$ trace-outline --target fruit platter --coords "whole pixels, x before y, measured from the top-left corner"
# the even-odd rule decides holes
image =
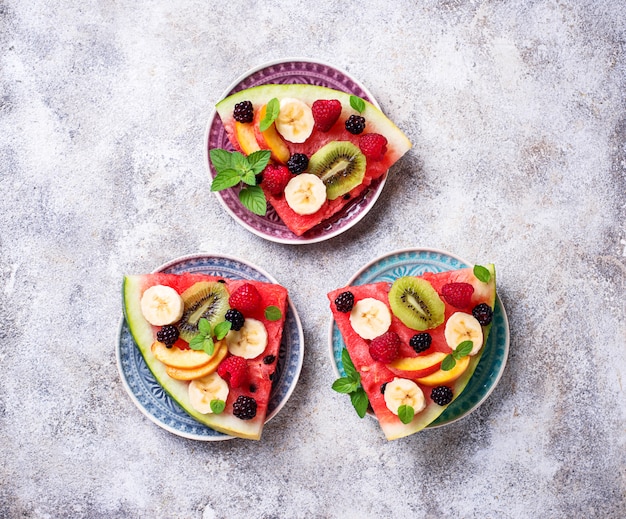
[[[216,105],[214,115],[207,128],[206,159],[212,180],[211,187],[227,210],[242,226],[267,239],[283,243],[309,243],[324,240],[343,232],[362,219],[380,194],[389,170],[412,146],[406,136],[381,110],[368,92],[344,73],[326,65],[304,61],[275,62],[257,69],[236,82]]]
[[[478,407],[494,389],[503,371],[508,353],[509,331],[504,309],[496,294],[496,272],[493,264],[471,266],[466,262],[442,251],[427,249],[411,249],[391,253],[368,264],[349,280],[347,284],[328,293],[330,309],[333,315],[329,336],[332,358],[338,378],[332,386],[335,391],[348,394],[359,416],[372,415],[377,419],[387,439],[391,440],[411,435],[427,427],[435,427],[455,421]]]

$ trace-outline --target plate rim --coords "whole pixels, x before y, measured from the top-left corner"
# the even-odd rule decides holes
[[[214,442],[239,438],[216,431],[221,436],[200,436],[177,429],[159,420],[145,409],[128,384],[122,365],[120,343],[125,321],[124,313],[122,312],[116,335],[116,362],[119,376],[126,391],[137,408],[152,422],[167,431],[178,436],[199,441]],[[293,380],[283,398],[274,410],[265,417],[264,425],[274,418],[287,403],[296,387],[302,370],[304,357],[304,334],[300,317],[290,297],[288,297],[288,306],[294,319],[298,333],[298,360],[296,369],[294,373]],[[275,277],[264,269],[250,262],[231,255],[218,253],[192,253],[175,258],[164,263],[152,270],[152,274],[160,272],[179,263],[196,259],[209,258],[218,258],[243,264],[265,276],[273,283],[279,284]],[[209,425],[201,424],[210,429]],[[172,397],[166,392],[168,398]]]
[[[277,243],[291,245],[302,245],[322,242],[333,238],[347,231],[356,225],[367,215],[382,193],[388,177],[388,170],[380,179],[367,207],[358,214],[355,218],[339,229],[324,235],[311,238],[304,238],[294,235],[290,238],[282,238],[269,235],[260,231],[241,219],[229,206],[219,192],[215,193],[219,202],[233,220],[253,234],[263,239]],[[329,67],[341,73],[362,89],[369,98],[371,103],[379,109],[381,108],[377,100],[369,89],[345,70],[326,61],[302,57],[287,57],[268,61],[260,64],[243,73],[228,85],[219,98],[221,102],[237,85],[253,74],[265,68],[283,63],[298,62],[311,63]],[[209,139],[212,125],[218,115],[214,105],[205,128],[203,143],[203,158],[206,171],[211,180],[212,174],[209,163]]]
[[[468,416],[481,406],[496,388],[502,377],[506,367],[508,359],[510,346],[510,330],[508,318],[504,305],[498,295],[496,289],[496,302],[499,302],[504,326],[506,331],[505,336],[503,362],[495,379],[491,386],[485,394],[471,409],[459,416],[444,423],[426,426],[426,429],[435,429],[449,425]],[[354,282],[362,273],[377,263],[387,258],[406,253],[418,253],[422,252],[433,253],[447,256],[469,266],[474,264],[457,255],[441,249],[428,247],[409,247],[407,248],[397,249],[378,256],[368,262],[356,271],[343,286],[348,286]],[[328,342],[332,368],[337,377],[341,377],[334,355],[333,340],[333,330],[335,323],[335,319],[331,316],[328,331]],[[377,419],[373,413],[367,412],[368,416]]]

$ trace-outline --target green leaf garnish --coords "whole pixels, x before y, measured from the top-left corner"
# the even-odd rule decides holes
[[[357,413],[360,418],[363,418],[366,414],[369,402],[368,398],[363,388],[360,387],[350,394],[351,402]]]
[[[357,96],[351,95],[350,98],[350,104],[353,109],[360,113],[364,111],[365,107],[365,103],[363,99]]]
[[[214,192],[223,190],[237,185],[241,182],[242,178],[241,173],[233,169],[225,169],[217,174],[213,180],[211,184],[211,191]]]
[[[203,350],[209,355],[213,354],[215,346],[212,336],[211,326],[206,318],[201,318],[198,323],[199,332],[189,343],[189,347],[194,350]]]
[[[226,150],[222,149],[212,149],[209,154],[212,163],[217,172],[224,171],[222,170],[230,169],[232,164],[232,153]]]
[[[224,411],[225,407],[225,403],[223,400],[219,399],[212,399],[210,403],[210,407],[213,413],[216,414],[220,414]]]
[[[347,377],[342,377],[334,381],[332,385],[332,389],[337,392],[342,393],[350,393],[355,392],[358,386],[358,382],[354,381],[354,380]]]
[[[363,418],[367,410],[369,402],[368,398],[364,390],[360,385],[361,379],[360,373],[356,369],[353,364],[345,346],[342,350],[342,363],[346,376],[338,379],[332,384],[332,389],[340,393],[349,394],[351,402],[359,417]]]
[[[266,215],[267,210],[267,203],[262,187],[254,185],[250,185],[243,188],[239,193],[239,198],[242,204],[253,213],[262,216]]]
[[[256,175],[262,172],[265,168],[270,160],[271,154],[270,150],[260,150],[252,153],[247,157],[248,162],[251,169],[254,173]]]
[[[448,354],[443,360],[441,364],[441,370],[446,371],[448,371],[452,369],[456,364],[456,360],[452,354]]]
[[[345,373],[348,378],[355,378],[358,376],[360,379],[360,375],[357,371],[352,362],[348,352],[346,348],[342,348],[342,362]]]
[[[206,318],[201,318],[198,323],[198,329],[200,333],[206,336],[211,334],[211,326],[209,322]]]
[[[223,339],[228,333],[232,327],[232,323],[229,321],[222,321],[216,325],[214,331],[216,339],[219,340]]]
[[[277,321],[281,319],[282,317],[282,312],[277,306],[271,305],[265,309],[265,317],[270,321]]]
[[[467,356],[471,351],[473,347],[473,342],[469,340],[460,343],[456,348],[453,353],[453,355],[456,360],[460,360],[463,357]]]
[[[203,334],[199,333],[189,342],[189,347],[193,350],[202,350],[203,348],[204,340],[205,338]]]
[[[491,278],[491,274],[489,270],[483,266],[479,265],[475,265],[473,269],[473,272],[476,278],[480,280],[482,282],[487,283],[489,282]]]
[[[273,98],[267,103],[266,108],[265,116],[260,123],[259,128],[261,132],[266,131],[276,119],[278,117],[280,109],[280,104],[277,98]]]
[[[401,405],[398,409],[398,416],[402,423],[407,424],[413,420],[415,412],[413,407],[408,405]]]

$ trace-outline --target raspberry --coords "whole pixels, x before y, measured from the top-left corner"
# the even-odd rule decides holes
[[[493,311],[490,306],[485,303],[481,303],[475,307],[472,311],[472,315],[477,319],[482,326],[486,326],[490,324],[492,320],[493,315]]]
[[[304,172],[307,168],[309,163],[309,159],[305,154],[299,153],[295,153],[288,159],[287,166],[290,172],[294,174],[299,174]]]
[[[453,392],[449,387],[445,386],[436,386],[431,392],[431,398],[436,404],[440,406],[444,406],[448,404],[452,401],[453,396]]]
[[[367,159],[374,161],[381,161],[387,150],[387,139],[382,135],[374,133],[363,134],[359,139],[359,147]]]
[[[465,309],[471,304],[471,297],[474,291],[474,289],[472,285],[468,283],[456,282],[458,283],[451,283],[445,284],[442,288],[441,294],[448,303],[449,304],[459,309]]]
[[[258,311],[262,302],[261,297],[255,286],[249,283],[246,283],[238,288],[234,293],[230,295],[229,301],[229,305],[233,308],[240,311],[244,316],[247,315],[253,314]]]
[[[278,165],[268,164],[264,170],[262,183],[271,194],[277,196],[282,194],[287,184],[292,177],[291,173],[287,167],[282,165]]]
[[[251,397],[243,395],[240,395],[234,403],[233,406],[233,415],[243,420],[248,420],[253,419],[256,415],[257,408],[257,404],[255,399]]]
[[[171,348],[178,339],[179,337],[179,331],[177,327],[173,325],[165,325],[158,331],[156,336],[158,341],[164,343],[167,348]]]
[[[432,336],[428,332],[424,332],[413,335],[409,342],[410,345],[413,349],[418,354],[427,350],[430,348],[432,341]]]
[[[322,132],[328,132],[338,119],[341,113],[342,109],[341,103],[337,100],[333,99],[334,100],[318,100],[313,103],[312,108],[312,112],[315,123],[315,129],[316,129]]]
[[[231,388],[236,388],[241,386],[247,377],[247,362],[241,357],[232,355],[228,357],[219,364],[217,371],[218,375],[228,383]]]
[[[243,101],[236,104],[234,108],[233,115],[234,119],[239,122],[244,123],[249,123],[253,121],[253,104],[249,101]]]
[[[351,115],[345,123],[345,127],[347,131],[355,135],[361,134],[365,128],[365,119],[361,116],[355,115]]]
[[[243,326],[245,320],[243,314],[239,310],[233,309],[229,309],[225,315],[225,320],[231,322],[231,329],[235,331],[239,331]]]
[[[387,332],[371,341],[369,348],[369,351],[372,358],[377,361],[385,363],[389,363],[396,359],[399,355],[400,339],[396,332]]]
[[[335,299],[335,303],[337,311],[344,313],[350,312],[352,310],[354,303],[354,296],[351,292],[347,291],[342,293]]]

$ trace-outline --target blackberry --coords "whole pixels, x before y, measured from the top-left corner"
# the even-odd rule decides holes
[[[239,122],[244,123],[249,123],[253,121],[253,104],[249,101],[243,101],[236,104],[234,108],[233,115],[234,119]]]
[[[299,174],[304,172],[307,168],[309,163],[309,158],[304,154],[300,153],[296,153],[291,156],[287,162],[287,166],[290,172],[294,174]]]
[[[437,405],[442,406],[449,404],[452,400],[453,396],[452,390],[446,386],[436,386],[431,392],[431,398]]]
[[[430,348],[432,341],[432,336],[427,332],[422,332],[424,333],[419,333],[412,336],[409,342],[410,345],[414,350],[418,354],[427,350]]]
[[[475,307],[472,311],[472,315],[477,319],[482,326],[486,326],[490,324],[492,320],[493,315],[493,311],[490,306],[485,303],[481,303]]]
[[[164,343],[167,348],[171,348],[178,339],[179,337],[179,331],[177,327],[173,325],[165,325],[158,331],[156,336],[158,341]]]
[[[256,416],[257,408],[257,404],[256,400],[252,397],[243,395],[240,395],[234,403],[233,406],[233,415],[242,420],[248,420],[252,419]]]
[[[364,131],[365,127],[365,119],[361,116],[355,115],[351,115],[345,123],[346,130],[352,134],[356,135],[360,134]]]
[[[264,364],[268,365],[273,363],[276,359],[277,358],[273,355],[268,355],[263,358],[263,360]]]
[[[231,322],[231,329],[235,331],[239,331],[243,327],[244,323],[244,317],[242,313],[238,310],[234,309],[229,309],[225,315],[225,320]]]
[[[347,291],[340,294],[335,300],[335,304],[337,311],[342,313],[346,313],[351,311],[354,305],[354,296],[351,292]]]

